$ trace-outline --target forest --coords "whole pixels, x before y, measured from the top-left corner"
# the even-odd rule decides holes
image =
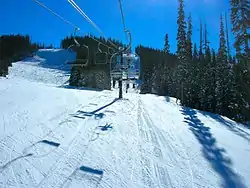
[[[185,12],[184,0],[179,0],[177,24],[177,49],[176,53],[171,53],[168,33],[162,37],[165,44],[162,49],[156,49],[139,44],[134,51],[139,55],[141,64],[141,94],[152,93],[159,95],[175,97],[180,101],[181,105],[193,108],[223,115],[240,122],[250,122],[250,58],[249,45],[250,35],[249,31],[250,25],[249,21],[250,9],[248,0],[239,1],[235,0],[230,0],[231,10],[230,20],[232,28],[229,32],[228,25],[228,17],[222,13],[218,20],[218,24],[220,24],[220,29],[218,32],[219,39],[218,44],[219,48],[216,50],[210,46],[206,23],[200,23],[200,41],[198,45],[192,41],[193,29],[192,15]],[[0,41],[1,46],[0,61],[0,70],[6,70],[6,67],[11,66],[11,62],[16,61],[40,48],[44,48],[44,45],[32,43],[29,36],[13,35],[1,36]],[[80,44],[88,46],[90,52],[88,56],[90,65],[94,67],[94,55],[98,50],[98,40],[106,45],[100,46],[101,51],[109,52],[108,46],[113,49],[116,49],[109,41],[115,43],[117,47],[126,47],[121,42],[113,39],[108,39],[91,36],[75,37]],[[66,49],[72,44],[74,44],[74,36],[67,36],[61,42],[61,47]],[[230,31],[234,36],[234,50],[230,48],[228,36]]]
[[[171,55],[168,33],[165,37],[165,44],[162,50],[139,45],[136,49],[136,53],[139,54],[141,62],[142,80],[143,84],[141,88],[141,93],[155,93],[159,95],[165,95],[172,96],[180,100],[181,105],[227,116],[237,121],[244,122],[250,121],[250,60],[249,43],[250,35],[249,31],[250,25],[249,21],[250,9],[248,0],[241,1],[231,0],[231,15],[230,19],[232,24],[232,33],[235,35],[234,46],[236,52],[235,56],[230,49],[228,36],[229,32],[227,25],[227,17],[222,14],[218,20],[220,27],[220,31],[218,31],[219,40],[218,43],[219,49],[217,51],[209,46],[209,41],[206,23],[200,23],[200,41],[199,46],[192,42],[193,26],[191,12],[186,19],[185,14],[184,0],[179,0],[178,16],[177,21],[178,26],[177,31],[177,52]]]

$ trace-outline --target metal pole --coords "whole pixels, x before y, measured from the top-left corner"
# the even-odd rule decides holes
[[[122,96],[122,85],[123,73],[123,69],[120,70],[122,70],[122,74],[120,75],[122,75],[120,80],[119,81],[119,97],[121,100]],[[123,59],[123,52],[122,51],[120,55],[121,55],[120,63],[122,69]]]

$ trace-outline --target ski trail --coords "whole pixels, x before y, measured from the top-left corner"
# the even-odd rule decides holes
[[[83,121],[84,121],[74,136],[73,140],[71,141],[69,145],[65,150],[66,151],[64,155],[60,157],[57,161],[50,169],[46,177],[39,183],[37,187],[48,187],[48,185],[59,185],[63,184],[64,180],[71,176],[71,175],[74,171],[80,164],[80,163],[88,149],[89,148],[92,141],[95,129],[96,123],[97,122],[90,117],[86,117]],[[108,100],[100,100],[101,99],[94,101],[98,104],[103,104],[103,105],[110,101],[110,99]],[[89,111],[93,111],[90,106],[90,109],[86,109]],[[59,177],[58,173],[62,176],[59,179],[58,175]],[[95,109],[97,107],[91,107]],[[89,128],[93,126],[95,128]],[[83,135],[91,135],[89,136],[85,136]],[[78,150],[80,149],[79,148],[85,148],[83,149]],[[90,139],[85,139],[88,138]],[[81,151],[83,150],[84,152]],[[72,171],[73,168],[73,172]]]
[[[194,186],[194,182],[193,171],[191,167],[190,159],[184,146],[183,142],[181,138],[179,138],[182,150],[186,158],[188,164],[189,172],[191,176],[191,178],[192,188],[196,187]],[[173,126],[176,132],[178,131],[176,129],[175,126]],[[173,120],[172,123],[174,124]]]
[[[20,188],[20,186],[19,181],[18,181],[13,169],[12,166],[10,166],[12,174],[14,178],[14,180],[15,180],[18,187],[19,188]],[[11,151],[9,161],[13,160],[12,159],[12,153],[14,150],[14,145],[13,143],[13,147]]]
[[[29,139],[29,138],[27,139],[33,141],[33,143],[29,142],[31,141],[25,142],[22,146],[17,148],[24,148],[24,149],[19,151],[15,151],[15,152],[21,154],[19,155],[23,155],[25,151],[25,153],[30,152],[32,153],[33,151],[29,149],[30,147],[32,148],[36,147],[35,143],[36,145],[37,140],[43,140],[49,137],[51,137],[53,140],[53,136],[52,136],[56,130],[60,128],[62,133],[66,136],[69,133],[66,131],[62,131],[66,128],[68,131],[69,129],[65,127],[69,125],[66,124],[58,124],[55,128],[47,133],[41,137],[37,135],[33,137],[35,138],[33,139]],[[44,175],[48,173],[44,171],[42,172],[40,172],[41,168],[40,170],[37,169],[43,167],[42,166],[42,161],[45,156],[50,155],[50,159],[52,156],[56,158],[57,158],[64,154],[65,152],[65,150],[61,150],[63,149],[60,147],[65,147],[66,145],[65,141],[64,143],[65,144],[58,148],[56,148],[47,154],[46,155],[42,154],[43,155],[39,156],[34,155],[25,160],[29,163],[42,174]],[[13,145],[19,143],[17,140],[19,139],[14,139]],[[101,96],[94,96],[96,97],[92,97],[92,99],[100,99]],[[68,119],[69,118],[69,114],[66,115],[65,112],[66,118],[64,119]],[[38,161],[34,158],[42,158]],[[8,149],[8,144],[4,144],[6,148],[7,147]],[[29,131],[27,132],[37,132],[33,130]],[[13,171],[13,176],[17,177],[16,176],[15,173]],[[59,143],[62,143],[61,140],[58,140]],[[78,105],[78,107],[84,106],[82,105]],[[72,142],[69,142],[69,146],[71,143]],[[10,165],[11,167],[12,169],[12,165]],[[26,132],[23,133],[27,134]],[[58,121],[61,119],[57,120]],[[26,172],[28,171],[27,169]]]
[[[40,128],[44,131],[44,127],[48,128],[49,130],[49,131],[41,136],[40,137],[40,138],[44,138],[53,132],[58,128],[59,128],[61,124],[57,122],[66,116],[65,120],[66,119],[69,117],[70,111],[68,110],[64,110],[64,111],[57,114],[51,117],[48,121],[49,123],[50,121],[50,125],[58,125],[52,128],[48,127],[48,125],[44,123],[40,123],[36,126],[31,128],[27,127],[29,125],[26,125],[15,131],[9,135],[7,135],[3,138],[0,140],[0,144],[1,143],[9,137],[13,138],[14,137],[18,134],[22,134],[26,132],[27,132],[27,128],[29,133],[30,131],[30,134],[36,133],[39,131],[35,131]],[[101,94],[90,98],[88,99],[91,100],[101,97],[102,96]],[[82,108],[85,106],[81,104],[80,104],[76,107],[78,108]],[[86,107],[86,104],[85,105]]]
[[[172,134],[176,139],[180,141],[181,142],[179,142],[182,149],[183,153],[184,154],[188,164],[189,174],[190,172],[191,178],[192,188],[196,187],[194,185],[194,178],[193,171],[191,167],[191,164],[190,159],[185,148],[183,141],[180,137],[175,134]],[[172,128],[173,128],[175,133],[179,132],[181,132],[177,130],[175,124],[173,120],[171,120],[172,122],[172,126],[173,124]],[[162,109],[162,106],[159,107]]]
[[[72,111],[66,110],[64,112],[56,114],[56,115],[49,119],[51,125],[57,125],[51,128],[50,128],[45,124],[38,124],[38,125],[27,130],[27,128],[26,127],[12,135],[8,135],[3,139],[0,142],[1,143],[7,147],[9,147],[8,145],[14,141],[14,142],[18,143],[17,138],[21,135],[25,135],[26,133],[28,137],[25,139],[30,140],[32,141],[30,142],[26,142],[21,145],[23,146],[18,148],[25,148],[22,150],[18,151],[21,152],[28,147],[34,145],[37,141],[47,139],[45,138],[54,139],[52,138],[56,135],[54,134],[58,129],[62,129],[66,128],[67,125],[61,122],[64,122],[72,118],[69,114],[73,112]],[[85,105],[81,104],[77,105],[77,109],[87,106],[88,101]],[[98,99],[102,96],[100,95],[89,98],[91,99]],[[31,135],[33,136],[33,139],[28,138],[30,134]],[[44,130],[44,127],[48,127],[48,129]],[[8,140],[11,139],[11,141]]]
[[[163,160],[162,147],[159,140],[155,130],[154,127],[155,127],[151,119],[150,118],[149,113],[146,111],[145,106],[144,106],[142,101],[140,99],[140,103],[142,107],[141,109],[142,117],[142,121],[146,122],[144,124],[144,125],[146,128],[146,132],[148,132],[149,136],[151,139],[152,146],[153,148],[151,149],[153,156],[149,157],[152,159],[153,158],[155,162],[151,162],[153,163],[153,170],[155,177],[155,178],[158,182],[158,186],[163,187],[173,187],[171,179],[169,174],[168,169],[160,166],[159,163]]]
[[[172,185],[168,170],[167,168],[161,167],[161,164],[160,164],[163,159],[162,151],[160,146],[159,141],[153,129],[152,121],[149,120],[144,111],[143,106],[141,99],[139,99],[138,104],[138,132],[141,132],[142,139],[142,143],[140,145],[139,149],[141,153],[142,161],[142,174],[144,183],[148,185],[148,187],[156,187],[154,186],[161,187],[172,187]],[[142,144],[145,145],[149,145],[145,148],[142,148]]]
[[[178,144],[180,145],[182,152],[185,157],[187,163],[188,169],[191,179],[191,184],[192,188],[196,187],[194,185],[194,181],[193,172],[191,166],[190,159],[187,154],[187,150],[186,152],[183,142],[181,138],[176,136],[177,131],[178,132],[175,126],[175,124],[173,120],[171,120],[172,122],[172,126],[173,124],[172,128],[175,130],[167,133],[170,137],[171,137],[176,140],[178,140]],[[146,116],[144,117],[149,118],[149,121],[153,122],[152,121],[149,117],[150,117],[150,115],[148,111],[147,112],[146,108],[145,104],[143,109],[146,115]],[[163,107],[159,105],[160,106],[156,105],[158,106],[154,109],[159,109],[156,111],[160,112],[159,108],[163,110],[161,112],[165,110],[161,108]],[[163,139],[164,137],[161,133],[161,131],[157,131],[159,136],[160,135],[161,135]],[[149,123],[149,125],[153,125],[153,123]],[[173,148],[170,146],[172,151]],[[176,133],[171,133],[171,132],[175,132]],[[166,142],[169,143],[169,142],[170,141]]]

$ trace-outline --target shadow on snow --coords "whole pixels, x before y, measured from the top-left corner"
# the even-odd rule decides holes
[[[104,173],[104,171],[100,169],[97,169],[86,166],[81,166],[74,170],[74,171],[63,183],[61,187],[70,187],[71,182],[74,180],[79,180],[83,182],[85,186],[84,187],[87,185],[84,183],[88,183],[88,185],[93,185],[90,187],[98,187],[102,180]]]
[[[105,126],[98,126],[98,129],[99,127],[101,131],[107,131],[112,129],[113,127],[112,128],[111,124],[107,124],[107,122]]]
[[[5,169],[14,162],[18,160],[19,159],[25,158],[34,155],[30,153],[28,154],[19,156],[13,159],[12,159],[5,164],[1,166],[0,167],[0,172],[2,173],[4,170]]]
[[[236,124],[231,122],[230,121],[225,119],[219,115],[218,114],[214,114],[207,112],[203,112],[201,113],[205,116],[209,116],[210,117],[221,124],[221,125],[225,126],[225,127],[239,136],[240,136],[245,139],[249,142],[250,142],[250,135],[249,133],[245,131]],[[247,128],[246,125],[245,128]]]
[[[103,173],[103,170],[94,169],[86,166],[82,166],[78,169],[84,172],[91,173],[92,174],[103,175],[104,171]]]
[[[242,182],[240,177],[235,173],[231,167],[232,163],[231,159],[225,156],[226,151],[223,148],[219,148],[216,143],[216,139],[215,139],[210,131],[210,128],[205,126],[202,122],[198,119],[196,111],[193,110],[189,108],[185,108],[183,107],[181,111],[185,115],[185,119],[184,122],[188,124],[190,130],[192,131],[196,138],[202,146],[202,151],[204,156],[209,162],[212,167],[220,176],[222,181],[222,185],[221,186],[225,188],[246,188],[246,187]]]
[[[97,119],[101,119],[106,115],[103,113],[97,113],[100,111],[110,106],[115,103],[115,102],[119,100],[117,97],[116,99],[115,99],[111,102],[91,112],[81,111],[83,110],[78,110],[77,113],[72,115],[73,117],[85,119],[85,117],[90,117],[94,116],[96,120]]]
[[[34,154],[32,153],[27,153],[29,154],[24,154],[17,157],[13,159],[12,159],[2,166],[0,166],[0,172],[1,172],[10,165],[14,162],[20,159],[32,156],[34,156]],[[39,143],[43,143],[54,147],[59,147],[60,143],[53,142],[53,141],[46,140],[42,140],[40,141],[39,141],[24,149],[23,152],[27,150],[28,150],[34,146]]]
[[[81,87],[66,85],[62,85],[60,86],[59,87],[59,88],[70,89],[80,90],[93,91],[99,91],[99,92],[104,90],[96,88]],[[65,84],[69,82],[68,80]]]

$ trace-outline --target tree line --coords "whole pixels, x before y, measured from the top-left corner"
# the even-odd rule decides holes
[[[175,97],[179,99],[182,105],[219,114],[224,115],[238,121],[245,122],[250,121],[250,69],[249,48],[248,44],[250,37],[249,32],[248,34],[250,9],[248,0],[242,0],[241,2],[234,0],[230,0],[231,8],[231,13],[232,31],[235,36],[235,41],[234,46],[236,50],[236,56],[232,55],[229,48],[228,32],[226,17],[222,15],[217,19],[220,24],[220,30],[218,34],[220,38],[218,51],[210,47],[206,24],[200,23],[200,42],[199,46],[191,41],[193,30],[192,17],[190,13],[187,19],[185,17],[184,0],[179,0],[178,16],[177,21],[178,26],[177,35],[177,50],[176,54],[172,54],[168,51],[170,46],[167,33],[165,37],[165,44],[163,50],[140,46],[136,47],[136,51],[140,56],[142,73],[141,74],[142,83],[141,90],[142,93],[155,93],[161,95],[167,95]]]

